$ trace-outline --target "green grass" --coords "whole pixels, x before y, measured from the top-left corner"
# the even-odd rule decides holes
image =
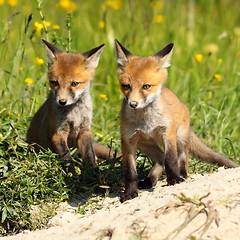
[[[106,42],[91,90],[94,106],[93,133],[96,140],[120,150],[119,123],[119,113],[122,97],[119,90],[119,85],[116,75],[116,64],[114,48],[115,37],[134,54],[144,56],[152,55],[171,42],[175,43],[171,66],[166,84],[191,110],[191,122],[195,133],[214,149],[239,162],[240,102],[240,6],[237,0],[209,0],[155,1],[113,0],[114,6],[120,2],[119,8],[115,10],[103,0],[75,1],[77,9],[71,15],[61,6],[59,1],[26,0],[23,4],[19,0],[16,6],[11,6],[6,2],[1,6],[0,37],[0,130],[0,234],[6,234],[24,229],[33,229],[42,227],[44,221],[33,221],[31,206],[63,201],[70,198],[76,193],[83,192],[90,196],[94,194],[105,194],[110,191],[119,191],[123,185],[122,170],[119,160],[100,163],[100,174],[79,165],[81,176],[72,176],[58,157],[49,151],[43,151],[37,155],[24,141],[27,129],[32,116],[46,99],[49,90],[47,80],[47,65],[35,65],[36,56],[45,60],[46,56],[45,49],[40,39],[44,38],[56,44],[60,48],[74,53],[83,52]],[[212,172],[217,168],[192,159],[190,165],[189,172]],[[149,167],[149,161],[144,157],[137,164],[143,177]],[[37,33],[34,28],[35,21],[40,23],[44,20],[52,24]],[[43,219],[46,219],[55,212],[43,209]],[[197,53],[203,56],[202,62],[197,62],[194,57]],[[25,78],[31,78],[34,84],[25,84]],[[99,188],[100,184],[110,186],[107,190]],[[98,94],[106,94],[107,100],[100,98]],[[60,29],[53,30],[53,24],[59,25]],[[100,21],[105,23],[103,29],[99,25]]]

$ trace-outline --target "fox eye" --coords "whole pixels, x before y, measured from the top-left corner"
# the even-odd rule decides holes
[[[55,87],[59,86],[59,82],[57,81],[50,81],[50,84],[54,86]]]
[[[121,87],[123,90],[129,90],[130,89],[130,85],[128,84],[122,84]]]
[[[150,89],[151,85],[147,84],[146,84],[142,86],[143,87],[141,88],[145,90]]]
[[[71,82],[71,86],[74,87],[75,87],[80,83],[75,81],[73,82]]]

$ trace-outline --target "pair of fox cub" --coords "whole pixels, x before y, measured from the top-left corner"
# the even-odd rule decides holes
[[[160,177],[165,166],[168,184],[172,185],[181,182],[187,178],[188,158],[189,152],[201,160],[210,163],[228,167],[238,167],[239,165],[208,148],[192,131],[190,125],[189,110],[171,91],[163,86],[167,76],[167,69],[169,65],[173,47],[172,42],[154,55],[147,57],[141,57],[133,55],[116,40],[116,51],[118,67],[117,73],[124,98],[121,111],[121,139],[122,161],[125,179],[125,191],[120,198],[122,202],[138,196],[138,188],[150,188],[155,186]],[[36,151],[39,147],[48,148],[67,159],[72,158],[68,149],[72,147],[77,148],[84,162],[94,168],[97,168],[96,157],[105,159],[113,157],[113,153],[108,148],[92,141],[91,125],[92,117],[92,104],[89,90],[104,44],[100,46],[82,54],[69,54],[59,49],[45,40],[42,40],[47,50],[48,73],[51,90],[47,99],[32,119],[27,135],[27,142],[35,143]],[[146,155],[152,160],[153,166],[145,180],[138,181],[135,158],[137,149]],[[158,144],[163,145],[161,149]]]

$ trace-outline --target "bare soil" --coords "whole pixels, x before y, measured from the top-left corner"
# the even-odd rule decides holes
[[[167,239],[176,240],[189,239],[240,240],[240,168],[232,169],[227,169],[219,168],[218,172],[212,174],[196,175],[191,176],[186,182],[172,186],[165,186],[165,183],[161,182],[152,190],[140,191],[139,197],[121,204],[119,200],[119,196],[111,196],[104,199],[92,199],[92,204],[90,204],[86,214],[78,214],[76,204],[72,203],[65,203],[57,215],[49,221],[47,230],[25,231],[14,236],[4,237],[0,238],[4,240],[65,240],[69,239],[73,240],[104,239],[119,239],[128,240],[147,239],[156,240]]]

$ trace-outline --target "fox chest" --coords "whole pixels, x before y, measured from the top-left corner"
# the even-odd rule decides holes
[[[87,108],[83,106],[81,107],[76,107],[57,116],[56,121],[57,122],[56,131],[60,134],[65,136],[71,142],[76,141],[77,138],[80,133],[81,135],[81,131],[85,130],[90,129],[92,116],[92,110]]]
[[[162,135],[165,131],[169,123],[168,119],[164,116],[162,115],[160,111],[152,109],[148,111],[139,110],[135,111],[129,111],[129,112],[125,117],[125,124],[123,121],[121,125],[122,127],[121,131],[123,135],[127,138],[129,139],[135,135],[135,134],[139,134],[140,135],[146,139],[154,139],[158,141],[162,138]]]

